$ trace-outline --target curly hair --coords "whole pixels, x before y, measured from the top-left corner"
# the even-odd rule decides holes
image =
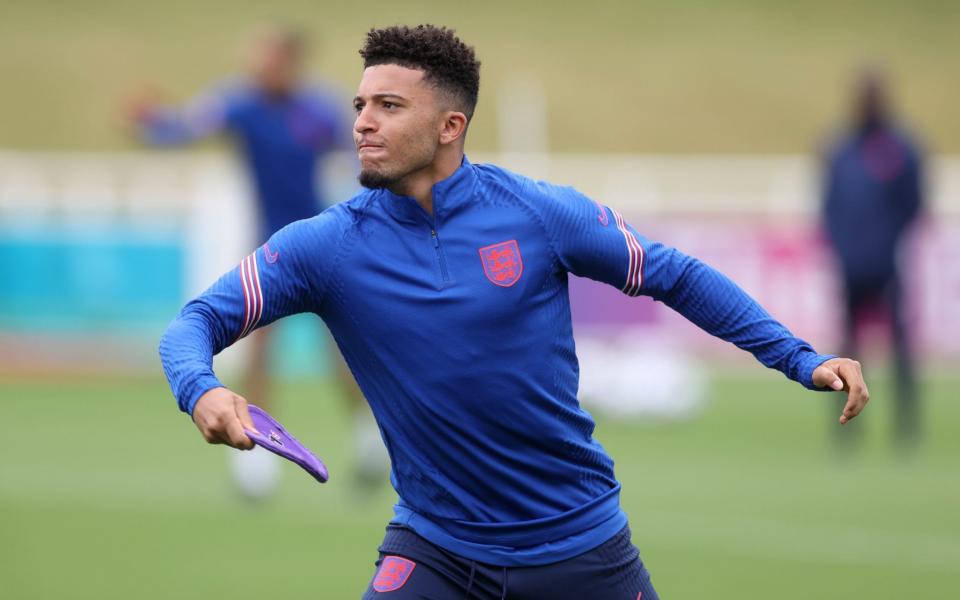
[[[429,24],[423,24],[412,28],[407,26],[395,26],[371,30],[367,33],[365,45],[359,52],[364,61],[364,68],[386,64],[393,64],[408,68],[421,70],[425,73],[424,80],[429,82],[436,88],[450,95],[459,109],[465,114],[468,120],[472,117],[478,98],[480,61],[476,58],[473,47],[464,44],[455,34],[454,30]]]

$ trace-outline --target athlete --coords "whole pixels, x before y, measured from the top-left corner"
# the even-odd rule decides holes
[[[849,392],[839,423],[854,419],[869,399],[857,362],[819,354],[784,328],[726,277],[677,250],[644,238],[615,211],[569,188],[534,181],[495,166],[471,164],[464,155],[464,138],[477,101],[480,67],[473,50],[447,29],[425,25],[370,30],[361,53],[365,68],[355,99],[354,139],[360,156],[362,193],[316,217],[287,226],[182,310],[161,340],[160,354],[174,394],[208,442],[250,448],[244,428],[252,428],[245,399],[222,386],[211,369],[213,355],[254,329],[288,314],[311,311],[325,320],[372,408],[392,460],[391,480],[399,496],[365,599],[439,598],[589,600],[651,600],[658,597],[631,537],[611,459],[593,437],[594,421],[577,403],[578,374],[568,296],[569,272],[612,284],[629,296],[648,295],[675,309],[710,333],[736,344],[804,386]]]
[[[256,192],[259,244],[289,223],[314,216],[324,207],[318,164],[333,151],[350,147],[349,119],[342,100],[335,90],[301,80],[305,40],[297,31],[274,27],[261,32],[250,47],[246,75],[201,94],[183,108],[161,104],[154,93],[146,91],[132,100],[129,112],[138,135],[144,142],[161,146],[183,145],[219,133],[228,133],[240,151]],[[343,392],[353,411],[359,480],[364,483],[386,480],[387,465],[379,435],[360,392],[342,361],[334,362]],[[256,453],[230,455],[234,479],[240,490],[255,499],[272,493],[279,471],[275,456],[259,449]],[[269,362],[270,330],[264,328],[252,336],[245,386],[252,403],[271,409]]]

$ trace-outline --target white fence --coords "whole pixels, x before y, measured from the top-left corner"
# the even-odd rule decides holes
[[[685,249],[729,273],[778,316],[811,340],[835,344],[837,313],[829,264],[820,248],[800,260],[790,254],[815,233],[820,183],[816,160],[803,156],[715,156],[553,155],[516,153],[497,155],[470,155],[473,162],[493,162],[538,178],[573,186],[628,215],[639,229]],[[251,201],[242,171],[234,159],[219,153],[152,152],[88,154],[0,152],[0,233],[47,225],[82,228],[107,222],[136,225],[138,230],[175,230],[183,233],[186,246],[185,290],[196,293],[248,252],[253,243]],[[960,157],[935,157],[928,167],[928,227],[911,262],[911,279],[915,284],[913,320],[922,346],[943,358],[960,356],[960,248]],[[327,165],[327,187],[332,198],[347,197],[355,187],[352,160],[342,156]],[[771,274],[769,253],[788,257],[774,265],[779,271]],[[777,247],[777,231],[794,242]]]
[[[816,211],[819,185],[818,162],[807,156],[692,155],[688,156],[508,153],[470,155],[473,162],[493,162],[534,177],[574,186],[601,201],[636,215],[661,214],[745,214],[775,216],[809,215]],[[243,180],[234,160],[219,153],[145,152],[91,154],[0,152],[0,218],[87,219],[93,217],[177,220],[190,211],[190,205],[207,185],[221,188],[230,195],[230,203],[241,204]],[[928,161],[929,204],[932,214],[941,217],[960,215],[960,157],[944,156]],[[349,192],[353,177],[350,158],[337,157],[327,169],[331,181],[328,187],[336,192]]]

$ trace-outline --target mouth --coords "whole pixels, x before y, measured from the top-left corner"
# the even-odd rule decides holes
[[[362,145],[358,147],[358,154],[374,153],[378,153],[384,150],[383,146],[373,145]]]
[[[367,150],[383,149],[383,144],[378,144],[371,142],[362,142],[356,146],[358,151]]]
[[[357,153],[358,158],[363,162],[372,161],[376,161],[383,157],[385,153],[385,148],[382,146],[374,144],[362,144],[358,146]]]

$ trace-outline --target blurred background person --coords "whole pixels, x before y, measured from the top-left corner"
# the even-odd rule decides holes
[[[843,352],[861,355],[857,347],[863,324],[873,309],[882,308],[890,332],[894,358],[894,383],[896,411],[894,419],[894,435],[901,448],[912,447],[918,440],[921,432],[918,392],[909,332],[904,315],[904,293],[900,262],[905,235],[917,219],[923,205],[923,158],[916,144],[897,124],[892,113],[888,82],[880,69],[864,69],[854,84],[851,124],[828,152],[822,210],[823,223],[842,278],[845,313]]]
[[[313,217],[327,206],[327,199],[322,197],[321,170],[318,163],[337,150],[353,150],[351,127],[346,100],[330,86],[307,82],[302,78],[307,39],[299,30],[274,26],[257,32],[247,50],[245,74],[202,93],[182,107],[163,104],[155,87],[144,87],[128,101],[127,115],[140,140],[155,146],[181,146],[222,132],[228,134],[242,158],[255,192],[258,244],[262,244],[276,231],[294,221]],[[358,481],[371,485],[385,479],[388,465],[379,434],[360,391],[339,353],[333,352],[339,385],[353,415]],[[259,448],[250,452],[230,452],[230,464],[235,483],[248,496],[259,498],[271,494],[280,472],[276,457]],[[278,409],[270,394],[269,356],[271,329],[266,328],[250,334],[250,355],[246,371],[245,394],[250,402],[272,413]]]

